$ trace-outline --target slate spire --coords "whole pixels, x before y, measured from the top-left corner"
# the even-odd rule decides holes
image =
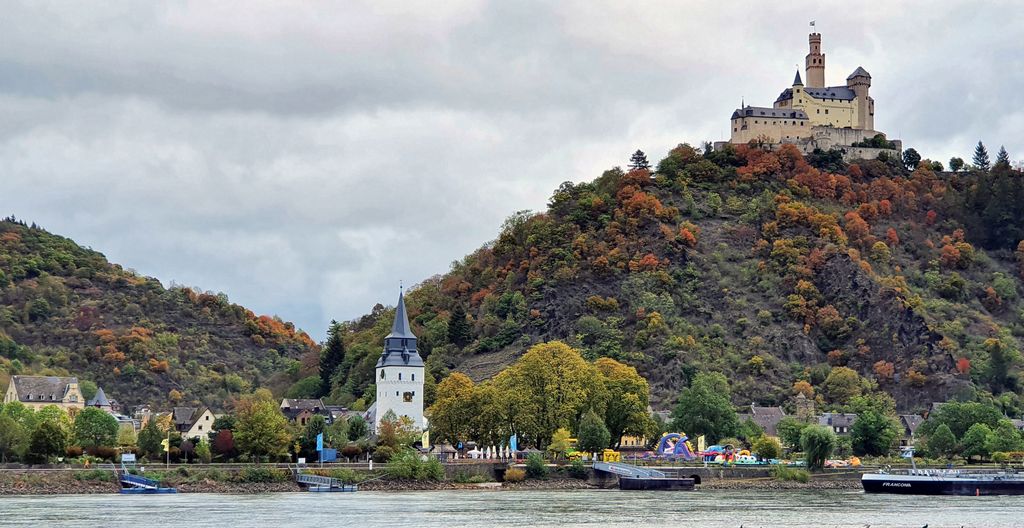
[[[798,86],[803,86],[803,84],[799,70],[800,69],[797,69],[795,77],[793,84],[795,86],[800,85]]]

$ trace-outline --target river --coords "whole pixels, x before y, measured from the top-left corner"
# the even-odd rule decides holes
[[[317,494],[299,493],[248,495],[188,494],[153,496],[87,495],[59,496],[0,496],[0,526],[63,527],[121,527],[188,526],[302,528],[335,526],[360,528],[433,527],[506,527],[510,526],[723,528],[783,526],[788,527],[922,527],[968,526],[993,528],[1024,526],[1024,497],[932,497],[864,494],[858,491],[761,491],[621,492],[616,490],[554,491],[464,491],[372,492]]]

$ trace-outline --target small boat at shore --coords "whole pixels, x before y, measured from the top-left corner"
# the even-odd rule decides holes
[[[979,496],[984,495],[1024,495],[1024,475],[1015,472],[982,470],[976,471],[948,469],[918,469],[913,461],[913,447],[903,452],[904,458],[911,458],[912,470],[881,470],[876,473],[867,473],[862,476],[862,485],[866,493]]]

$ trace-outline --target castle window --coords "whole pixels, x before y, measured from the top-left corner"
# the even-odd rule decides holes
[[[396,391],[396,397],[399,396],[399,391]]]
[[[411,374],[412,378],[411,377],[412,381],[415,381],[415,373],[413,373]]]
[[[400,371],[398,374],[398,380],[401,381],[402,379],[402,374]]]
[[[825,109],[825,114],[827,115],[829,113],[828,109]]]
[[[385,370],[382,369],[380,375],[380,379],[383,380],[384,380],[386,376],[385,375]]]
[[[403,393],[403,401],[406,402],[412,402],[413,400],[414,393],[412,392],[407,392]]]

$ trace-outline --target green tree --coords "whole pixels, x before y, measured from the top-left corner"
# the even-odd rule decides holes
[[[355,415],[348,420],[348,429],[347,436],[350,441],[357,441],[369,435],[369,426],[365,419],[360,415]]]
[[[67,445],[67,437],[66,433],[59,424],[53,421],[42,421],[32,434],[26,457],[27,461],[34,464],[41,463],[46,463],[50,458],[64,455]]]
[[[243,399],[238,408],[237,415],[236,430],[234,436],[235,443],[239,451],[258,460],[263,457],[276,458],[286,455],[291,441],[291,437],[288,432],[288,421],[281,413],[278,405],[273,401],[271,393],[265,389],[260,389],[254,394]]]
[[[345,359],[345,349],[343,339],[343,327],[336,321],[332,320],[328,332],[328,339],[323,348],[321,353],[319,366],[320,386],[320,396],[325,396],[331,393],[332,379],[338,369],[343,363]]]
[[[692,439],[702,435],[706,435],[709,445],[723,437],[736,435],[739,428],[739,422],[735,410],[730,401],[730,391],[728,381],[722,373],[700,373],[695,376],[690,386],[682,391],[672,415],[673,420],[672,425],[675,430],[681,432],[685,431]]]
[[[137,443],[140,450],[145,456],[156,459],[160,457],[162,453],[162,442],[165,438],[164,432],[159,426],[155,417],[152,417],[141,430],[138,435]]]
[[[1005,148],[1005,146],[1001,146],[997,154],[997,158],[993,167],[995,169],[1002,169],[1006,170],[1010,169],[1010,161],[1009,156]]]
[[[951,401],[944,404],[932,413],[929,417],[920,427],[917,434],[928,438],[940,425],[945,424],[951,431],[955,438],[962,438],[971,425],[978,423],[983,423],[992,428],[996,427],[1003,414],[996,408],[987,404],[972,402],[964,403]]]
[[[902,433],[902,428],[896,418],[872,410],[858,415],[851,428],[851,440],[854,453],[859,455],[880,456],[887,455],[897,443]]]
[[[964,435],[961,441],[961,454],[969,463],[974,456],[983,459],[987,458],[991,452],[987,446],[988,441],[992,431],[988,426],[982,423],[976,423],[971,426]]]
[[[119,447],[133,447],[137,445],[137,434],[132,424],[129,423],[119,427],[116,442]]]
[[[646,156],[644,152],[638,149],[631,157],[629,166],[630,170],[634,170],[649,169],[650,165]]]
[[[774,438],[762,435],[754,440],[751,446],[751,449],[760,459],[765,460],[777,459],[781,456],[782,450],[781,444]]]
[[[74,437],[77,444],[82,447],[111,447],[116,445],[117,435],[119,426],[115,418],[107,412],[94,407],[88,407],[79,411],[74,420]]]
[[[951,171],[955,172],[959,172],[964,167],[965,163],[963,159],[958,157],[952,157],[949,161],[949,167]]]
[[[195,447],[195,456],[204,464],[210,463],[212,459],[212,455],[210,443],[208,439],[203,436]]]
[[[915,149],[911,148],[906,148],[903,153],[903,163],[905,167],[909,170],[915,170],[922,159],[919,153]]]
[[[836,434],[829,427],[817,425],[810,425],[803,430],[801,434],[801,445],[805,455],[805,460],[809,469],[816,470],[823,468],[825,462],[831,455],[837,444]]]
[[[803,431],[809,424],[793,416],[784,416],[778,423],[776,427],[780,439],[784,444],[792,449],[799,449],[801,435]]]
[[[548,447],[548,452],[555,458],[564,457],[570,446],[571,433],[565,428],[559,428],[553,435]]]
[[[11,417],[6,415],[0,415],[0,462],[6,462],[10,460],[20,458],[27,447],[29,439],[29,434],[24,426]]]
[[[998,423],[988,436],[985,446],[990,453],[997,452],[1004,452],[1019,451],[1021,448],[1021,434],[1014,426],[1010,420],[1002,419]]]
[[[601,419],[595,412],[591,410],[584,415],[580,422],[579,429],[577,435],[577,449],[583,452],[596,453],[610,446],[611,436],[607,428]]]
[[[325,433],[327,426],[325,417],[318,414],[310,418],[305,427],[299,439],[301,456],[305,457],[309,461],[313,461],[318,460],[319,454],[316,449],[317,445],[316,439],[319,434]]]
[[[461,304],[456,304],[449,318],[447,329],[447,336],[448,342],[460,347],[465,346],[472,338],[472,327],[467,318],[467,314]]]
[[[950,458],[955,452],[957,448],[957,444],[956,439],[950,427],[946,424],[940,424],[931,435],[927,437],[927,450],[932,456]]]
[[[977,170],[988,171],[990,167],[990,159],[987,150],[980,139],[975,150],[972,162],[973,165]]]

